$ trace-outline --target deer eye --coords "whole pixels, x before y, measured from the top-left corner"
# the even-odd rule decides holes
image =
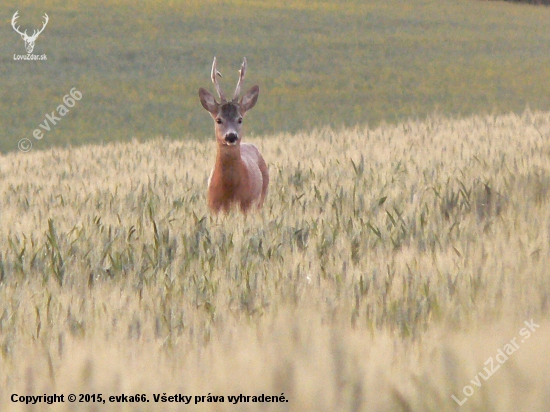
[[[217,118],[216,121],[217,124],[222,124],[223,123],[221,118]]]
[[[238,119],[238,123],[241,124],[243,120],[242,117]]]

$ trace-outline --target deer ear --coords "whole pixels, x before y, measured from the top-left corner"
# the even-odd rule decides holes
[[[209,112],[213,115],[216,115],[218,111],[219,106],[214,97],[212,94],[203,88],[199,88],[199,95],[202,106]]]
[[[253,108],[257,101],[259,94],[259,86],[255,84],[241,99],[239,105],[241,110],[241,114],[243,114],[249,110]]]

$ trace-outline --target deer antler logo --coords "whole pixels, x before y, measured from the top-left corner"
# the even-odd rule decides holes
[[[35,45],[35,42],[38,36],[45,28],[49,20],[49,16],[45,13],[43,17],[45,20],[41,29],[37,31],[38,30],[33,30],[33,35],[31,36],[27,35],[26,30],[22,33],[19,29],[20,25],[16,27],[16,21],[19,16],[17,10],[12,18],[12,26],[15,31],[20,34],[25,43],[25,47],[28,54],[32,53]]]

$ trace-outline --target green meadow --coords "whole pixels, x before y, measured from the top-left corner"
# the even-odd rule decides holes
[[[30,138],[35,150],[58,146],[165,137],[173,139],[206,138],[212,135],[212,122],[200,105],[196,91],[202,86],[214,91],[209,76],[213,56],[217,56],[226,94],[232,92],[243,55],[250,64],[244,88],[260,84],[260,101],[245,123],[250,136],[307,130],[328,126],[336,127],[399,122],[409,118],[422,119],[434,113],[456,116],[522,111],[526,108],[545,110],[550,108],[547,94],[550,89],[550,9],[499,2],[392,0],[314,2],[302,0],[280,2],[260,1],[97,1],[24,0],[17,3],[1,3],[0,77],[4,88],[0,102],[0,151],[17,150],[17,142],[22,138]],[[33,54],[47,54],[46,62],[14,61],[14,55],[25,53],[24,44],[9,22],[17,9],[22,31],[40,28],[42,13],[48,13],[51,21],[37,40]],[[75,86],[84,96],[41,140],[35,140],[31,133],[61,104],[64,96]]]

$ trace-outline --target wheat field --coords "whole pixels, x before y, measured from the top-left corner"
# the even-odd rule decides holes
[[[206,183],[215,154],[215,143],[182,138],[177,141],[161,139],[2,155],[0,165],[0,394],[0,411],[194,410],[199,411],[550,411],[549,295],[550,215],[548,206],[550,185],[550,113],[526,111],[522,114],[459,118],[434,117],[392,125],[336,130],[326,129],[245,139],[258,145],[270,167],[271,185],[264,209],[245,218],[238,213],[215,217],[206,212]],[[12,396],[54,394],[67,394],[145,395],[149,403],[42,403],[29,408]],[[487,377],[487,361],[514,338],[517,350],[490,378],[479,380],[478,371]],[[230,396],[284,396],[284,403],[230,402]],[[154,395],[192,395],[190,404],[155,402]],[[539,325],[525,338],[525,322]],[[223,402],[208,402],[208,396],[223,396]]]

